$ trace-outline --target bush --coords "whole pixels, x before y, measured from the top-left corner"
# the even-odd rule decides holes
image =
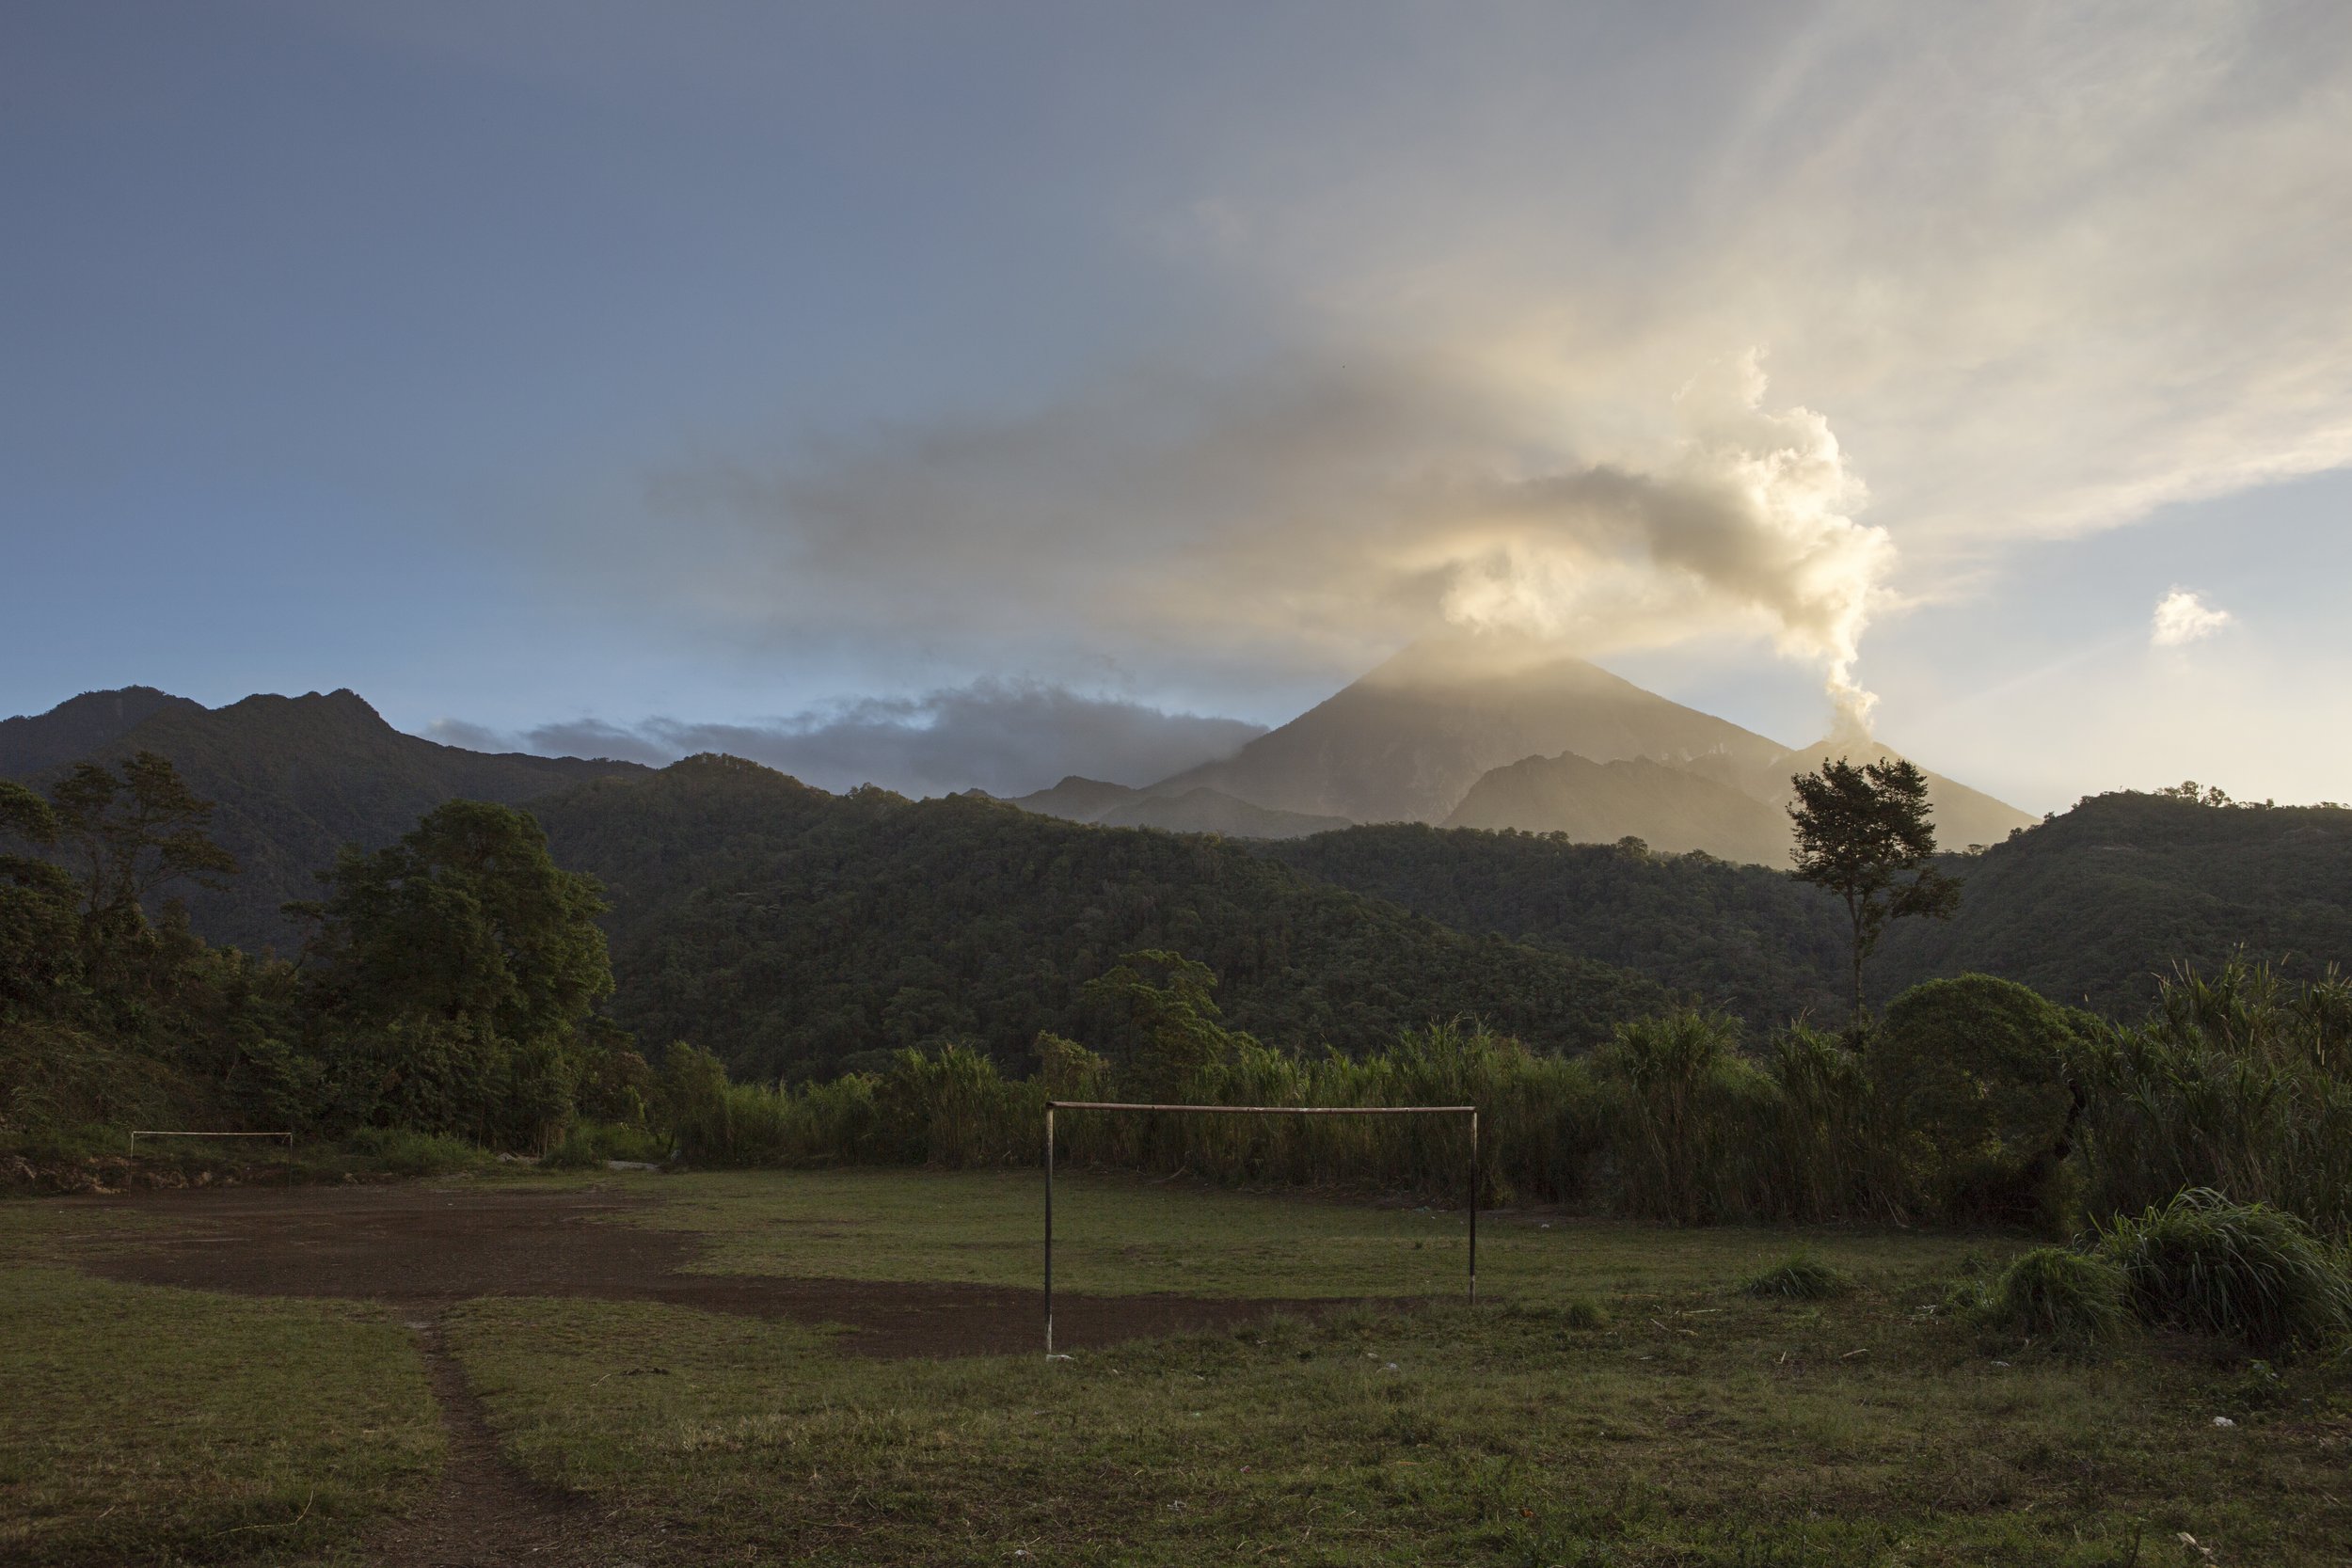
[[[402,1129],[367,1128],[355,1131],[346,1141],[346,1147],[371,1166],[404,1176],[435,1176],[479,1168],[493,1163],[494,1156],[481,1147],[459,1138]]]
[[[2342,1263],[2298,1217],[2263,1204],[2238,1204],[2209,1189],[2189,1189],[2135,1217],[2119,1217],[2103,1233],[2099,1250],[2122,1272],[2132,1307],[2144,1321],[2228,1338],[2264,1354],[2316,1350],[2352,1328],[2352,1284]]]
[[[1799,1251],[1778,1264],[1744,1278],[1738,1287],[1741,1293],[1759,1299],[1820,1300],[1845,1295],[1854,1288],[1850,1277],[1807,1254]]]
[[[2332,971],[2316,982],[2292,987],[2275,972],[2240,955],[2208,975],[2186,968],[2164,981],[2158,1004],[2143,1025],[2100,1033],[2079,1049],[2074,1064],[2090,1103],[2082,1136],[2091,1212],[2115,1213],[2157,1205],[2185,1188],[2211,1188],[2289,1211],[2337,1240],[2352,1235],[2352,1081],[2344,1041],[2352,1013],[2352,985]]]
[[[2068,1056],[2078,1036],[2074,1018],[2022,985],[1979,974],[1917,985],[1895,999],[1868,1047],[1868,1063],[1915,1186],[1931,1211],[1955,1220],[2056,1225],[2064,1218],[2059,1175],[2080,1111],[2068,1074]]]
[[[2123,1273],[2105,1259],[2050,1245],[2022,1253],[1988,1287],[1980,1282],[1965,1282],[1955,1294],[1962,1315],[1981,1329],[2080,1352],[2111,1344],[2130,1324]]]
[[[564,1140],[541,1161],[545,1166],[561,1169],[602,1169],[609,1160],[654,1164],[663,1163],[669,1153],[669,1141],[646,1128],[608,1123],[585,1122],[574,1124]]]

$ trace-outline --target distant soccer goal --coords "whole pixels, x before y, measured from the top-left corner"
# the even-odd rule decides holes
[[[139,1139],[192,1138],[202,1139],[261,1139],[282,1140],[290,1157],[295,1135],[291,1132],[210,1132],[151,1130],[135,1130],[129,1132],[129,1152],[134,1158],[137,1155]]]
[[[1044,1158],[1045,1188],[1043,1266],[1043,1321],[1045,1355],[1054,1356],[1054,1276],[1053,1262],[1056,1114],[1059,1112],[1138,1113],[1216,1116],[1323,1117],[1329,1116],[1432,1116],[1467,1117],[1469,1130],[1469,1164],[1468,1299],[1474,1306],[1476,1298],[1478,1193],[1478,1112],[1474,1106],[1252,1106],[1048,1101],[1045,1111]]]

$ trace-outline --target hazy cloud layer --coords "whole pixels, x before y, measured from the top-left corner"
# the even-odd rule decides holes
[[[1798,6],[1716,30],[1619,27],[1592,51],[1431,23],[1415,56],[1446,117],[1402,116],[1375,82],[1315,78],[1294,97],[1244,102],[1184,150],[1193,186],[1131,216],[1137,247],[1233,291],[1235,317],[1261,326],[1255,357],[1212,343],[1019,410],[907,421],[673,464],[652,483],[647,512],[596,554],[620,583],[707,630],[836,645],[911,633],[942,661],[1068,672],[1099,654],[1175,681],[1203,663],[1346,674],[1435,626],[1514,625],[1591,654],[1705,638],[1760,639],[1817,669],[1850,718],[1869,710],[1855,660],[1872,612],[1970,591],[2010,542],[2128,523],[2159,504],[2352,461],[2352,181],[2351,34],[2317,8],[2218,5],[2122,8]]]
[[[1262,727],[1229,719],[1169,712],[1118,699],[1083,695],[1042,683],[984,681],[915,698],[868,699],[761,722],[720,724],[655,717],[626,725],[591,719],[538,726],[508,737],[461,721],[443,719],[432,725],[432,738],[471,749],[611,758],[660,766],[691,753],[718,752],[750,758],[835,792],[868,782],[919,797],[977,787],[1009,796],[1050,785],[1070,773],[1139,786],[1232,752],[1262,732]]]

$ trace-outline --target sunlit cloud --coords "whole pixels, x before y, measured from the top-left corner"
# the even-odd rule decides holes
[[[2233,623],[2231,612],[2209,605],[2198,592],[2175,587],[2157,603],[2152,618],[2151,644],[2157,647],[2179,647],[2212,637]]]

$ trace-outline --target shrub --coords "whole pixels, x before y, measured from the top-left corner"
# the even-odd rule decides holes
[[[576,1122],[563,1142],[543,1158],[542,1164],[558,1169],[599,1169],[612,1160],[655,1164],[662,1163],[668,1152],[667,1141],[648,1129],[610,1123]]]
[[[2119,1217],[2103,1233],[2099,1250],[2123,1273],[2132,1307],[2144,1321],[2229,1338],[2259,1353],[2280,1354],[2317,1349],[2352,1327],[2352,1285],[2340,1259],[2296,1216],[2263,1204],[2238,1204],[2209,1189],[2188,1189],[2136,1217]]]
[[[2129,1325],[2124,1275],[2106,1259],[2064,1248],[2044,1245],[2018,1256],[1989,1286],[1979,1281],[1964,1282],[1954,1294],[1961,1315],[1981,1329],[2075,1351],[2089,1351],[2112,1343]]]
[[[459,1138],[399,1128],[365,1128],[353,1132],[345,1145],[368,1164],[395,1174],[419,1177],[441,1175],[482,1167],[492,1163],[494,1156],[479,1146]]]
[[[2185,1188],[2211,1188],[2290,1211],[2333,1237],[2352,1236],[2352,1078],[2345,1075],[2352,985],[2332,970],[2315,983],[2292,987],[2271,969],[2238,955],[2208,975],[2185,967],[2166,980],[2151,1018],[2136,1028],[2106,1030],[2087,1040],[2076,1055],[2076,1070],[2090,1101],[2082,1137],[2092,1212],[2111,1213],[2155,1206]]]
[[[1804,1252],[1795,1253],[1780,1263],[1745,1277],[1739,1285],[1740,1292],[1749,1296],[1768,1299],[1818,1300],[1845,1295],[1853,1289],[1851,1280],[1842,1273]]]
[[[1931,1210],[1951,1219],[2054,1224],[2062,1219],[2058,1178],[2079,1114],[2066,1062],[2077,1032],[2072,1016],[2024,986],[1979,974],[1915,986],[1895,999],[1868,1046],[1868,1063],[1915,1187]]]

